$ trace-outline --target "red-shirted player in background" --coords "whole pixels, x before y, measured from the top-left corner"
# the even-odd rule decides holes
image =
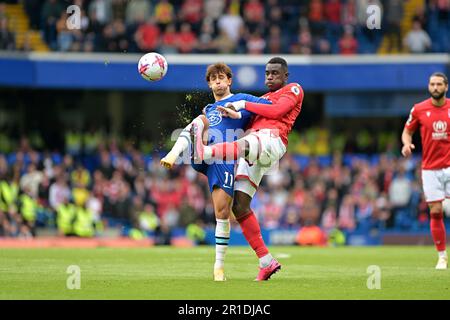
[[[448,78],[443,73],[434,73],[430,78],[428,87],[431,98],[415,105],[412,109],[408,120],[405,125],[402,135],[403,146],[402,151],[403,156],[407,157],[411,155],[412,151],[415,147],[412,143],[412,137],[415,131],[420,127],[423,150],[422,161],[422,181],[425,198],[430,208],[430,226],[431,232],[439,257],[436,269],[447,269],[448,263],[448,259],[446,249],[446,231],[443,218],[444,217],[442,204],[445,199],[450,197],[450,99],[445,98],[448,90]]]
[[[240,225],[244,235],[259,259],[260,269],[256,279],[258,281],[267,280],[282,267],[269,252],[262,238],[259,224],[250,206],[251,201],[264,175],[277,164],[286,151],[288,140],[287,136],[300,112],[304,94],[299,84],[295,83],[287,84],[289,74],[287,64],[284,59],[277,57],[272,59],[266,64],[265,83],[270,92],[261,97],[271,101],[272,105],[259,104],[242,101],[234,102],[226,108],[220,108],[225,117],[240,118],[239,110],[245,109],[255,114],[254,118],[248,129],[250,133],[236,141],[228,143],[222,143],[210,146],[204,146],[201,137],[203,130],[203,124],[200,120],[193,122],[192,130],[194,149],[194,158],[201,160],[217,159],[221,161],[233,159],[238,160],[235,176],[234,195],[232,211]]]

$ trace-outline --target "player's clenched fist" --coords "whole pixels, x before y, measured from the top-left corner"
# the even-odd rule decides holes
[[[402,154],[404,157],[408,157],[412,154],[412,150],[416,149],[415,148],[414,144],[405,144],[402,148]]]

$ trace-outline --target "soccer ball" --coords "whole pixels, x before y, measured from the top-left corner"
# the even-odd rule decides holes
[[[168,64],[164,56],[155,52],[151,52],[146,54],[140,58],[138,65],[138,71],[143,78],[148,81],[156,81],[160,80],[164,77],[167,72],[168,68]]]

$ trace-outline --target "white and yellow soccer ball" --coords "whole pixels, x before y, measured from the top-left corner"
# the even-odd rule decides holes
[[[148,81],[157,81],[162,79],[166,75],[168,68],[168,64],[166,58],[162,55],[155,52],[151,52],[146,54],[141,57],[138,63],[138,71],[143,78]]]

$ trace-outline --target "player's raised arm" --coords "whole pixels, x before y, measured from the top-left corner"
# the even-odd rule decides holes
[[[404,157],[408,157],[412,154],[412,150],[416,149],[415,148],[414,144],[412,142],[412,138],[414,133],[415,132],[405,127],[403,131],[401,139],[402,139],[403,146],[402,149],[402,154]]]
[[[294,85],[290,87],[290,91],[287,92],[280,97],[276,103],[268,105],[269,104],[258,103],[247,101],[242,100],[242,101],[233,102],[232,106],[237,111],[244,109],[255,114],[271,119],[280,119],[286,114],[294,108],[297,104],[302,103],[303,97],[303,91],[299,85]]]

